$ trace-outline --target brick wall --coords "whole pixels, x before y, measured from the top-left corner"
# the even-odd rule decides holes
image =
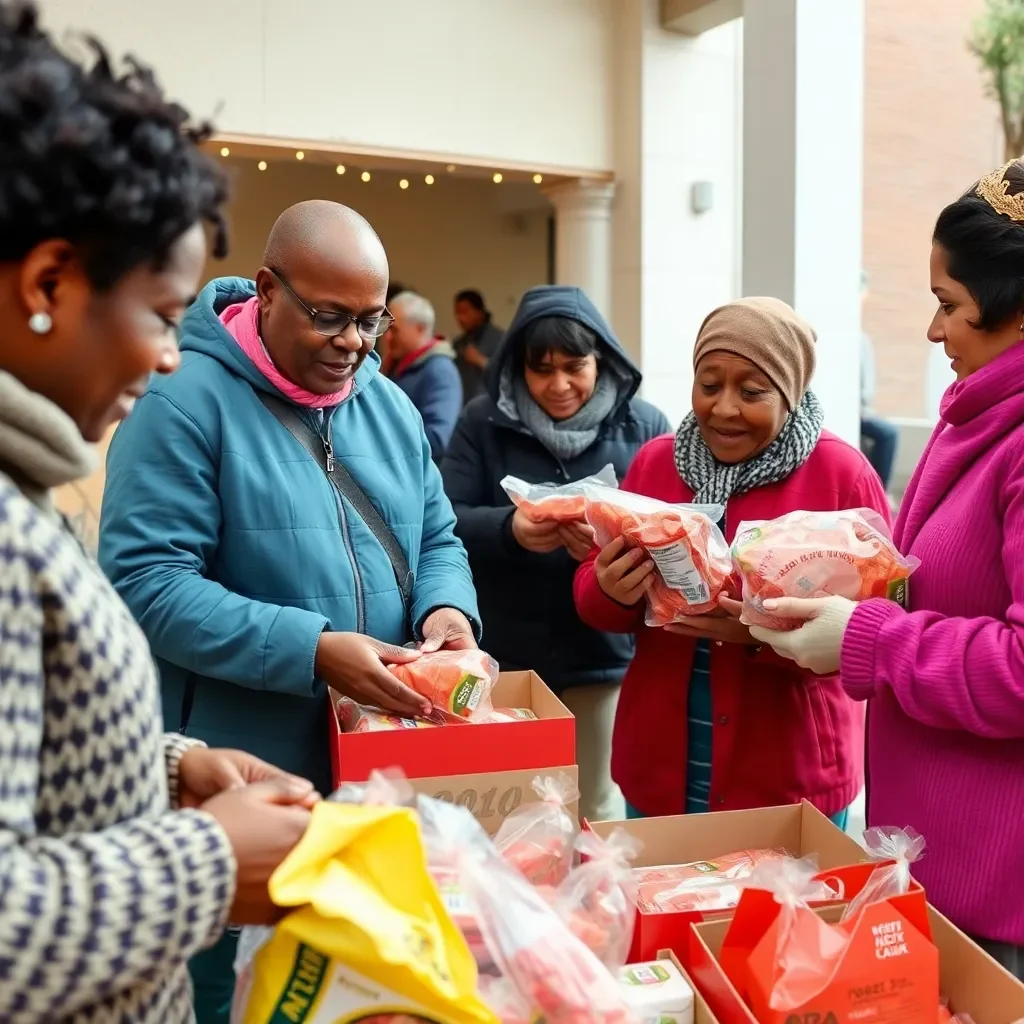
[[[929,292],[928,263],[931,230],[942,207],[1003,158],[995,104],[984,95],[983,82],[975,60],[965,47],[971,24],[983,0],[866,0],[864,263],[870,277],[870,291],[863,322],[874,343],[878,381],[877,408],[885,414],[914,417],[926,415],[926,368],[930,348],[924,333],[936,306]]]

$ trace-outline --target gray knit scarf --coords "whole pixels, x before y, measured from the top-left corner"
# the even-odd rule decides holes
[[[65,412],[49,400],[27,388],[11,374],[0,370],[0,472],[6,473],[29,499],[46,511],[52,510],[49,493],[51,489],[89,476],[98,467],[98,458],[93,447],[84,441],[77,426]]]
[[[677,431],[674,450],[676,467],[684,483],[694,491],[694,503],[726,505],[730,498],[786,479],[808,459],[819,439],[823,423],[823,412],[817,398],[809,390],[798,405],[789,415],[779,434],[771,444],[758,455],[743,463],[725,464],[715,459],[702,438],[697,422],[692,412],[685,417]]]
[[[594,392],[588,401],[573,415],[563,420],[554,420],[533,400],[522,376],[516,376],[512,381],[512,395],[518,417],[526,429],[535,437],[558,459],[570,460],[586,451],[595,441],[601,426],[620,401],[622,383],[615,374],[605,369],[598,375]]]

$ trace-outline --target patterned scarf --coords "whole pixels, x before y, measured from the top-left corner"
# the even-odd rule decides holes
[[[786,479],[808,459],[819,439],[823,423],[823,412],[817,398],[809,390],[787,419],[775,440],[758,455],[742,463],[724,464],[715,459],[704,441],[692,412],[685,417],[677,431],[674,450],[676,467],[683,482],[693,490],[695,503],[726,505],[730,498]]]

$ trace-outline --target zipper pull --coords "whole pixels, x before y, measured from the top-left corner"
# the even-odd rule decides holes
[[[333,452],[333,447],[331,443],[328,439],[324,438],[323,443],[326,455],[326,472],[329,474],[333,473],[335,466]]]

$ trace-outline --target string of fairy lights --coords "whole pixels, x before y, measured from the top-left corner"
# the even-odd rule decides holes
[[[426,186],[434,185],[438,178],[432,173],[425,173],[421,179]],[[372,171],[363,169],[358,176],[363,183],[370,183],[373,179]],[[408,190],[411,185],[411,179],[404,176],[398,179],[398,187],[402,190]],[[345,163],[338,163],[335,167],[336,174],[340,176],[348,174],[350,169]],[[494,184],[500,184],[505,180],[502,172],[496,171],[491,175],[491,179]],[[268,170],[269,164],[265,159],[260,159],[256,164],[257,170],[263,172]],[[300,149],[294,152],[295,161],[303,162],[306,158],[306,152]],[[531,178],[534,184],[539,185],[543,183],[545,177],[540,173],[534,173]],[[225,145],[220,148],[220,156],[225,159],[231,156],[231,148]],[[455,164],[447,164],[445,169],[448,174],[454,174],[459,170]]]

